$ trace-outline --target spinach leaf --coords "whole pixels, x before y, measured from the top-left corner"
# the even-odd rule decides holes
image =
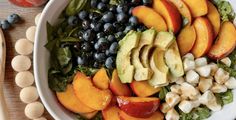
[[[169,92],[167,88],[166,87],[162,87],[159,93],[159,97],[161,100],[165,100],[165,97],[168,92]]]
[[[216,5],[221,17],[221,20],[224,21],[233,21],[235,17],[235,13],[231,5],[228,1],[224,0],[213,0],[214,4]]]
[[[48,78],[49,88],[53,90],[58,92],[62,92],[66,90],[67,83],[67,79],[65,77],[61,76],[59,71],[52,70],[50,69],[48,73]]]
[[[227,92],[221,93],[216,94],[217,98],[221,100],[222,105],[225,105],[230,103],[233,102],[233,95],[232,90],[227,90]]]
[[[233,66],[236,65],[236,50],[234,50],[229,56],[229,57],[232,63],[231,66],[231,68],[235,67]]]
[[[98,70],[99,69],[90,68],[79,65],[80,66],[77,66],[76,70],[77,70],[87,75],[87,76],[91,76],[95,74]]]
[[[79,42],[81,41],[77,38],[72,37],[69,37],[61,39],[61,42]]]
[[[236,70],[232,68],[227,66],[219,61],[217,63],[218,67],[223,69],[229,73],[230,75],[231,76],[236,77]]]
[[[53,36],[54,28],[48,21],[46,25],[47,29],[47,40],[49,41],[53,40]]]
[[[66,8],[65,10],[65,14],[68,16],[70,16],[74,15],[84,8],[85,4],[86,6],[87,1],[90,1],[88,0],[70,0],[70,2]]]
[[[59,64],[63,67],[64,67],[68,65],[72,57],[71,52],[69,48],[70,47],[66,47],[64,48],[59,48],[57,52],[57,58],[59,62]]]
[[[210,109],[208,109],[208,108],[204,106],[199,106],[201,107],[198,107],[194,109],[189,113],[187,114],[183,112],[179,109],[180,116],[180,120],[203,120],[209,117],[210,117],[211,113]]]

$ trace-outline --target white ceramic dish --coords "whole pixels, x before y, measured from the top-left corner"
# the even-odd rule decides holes
[[[44,46],[46,44],[47,40],[46,22],[48,21],[52,24],[56,22],[58,17],[63,10],[66,6],[68,4],[69,0],[50,0],[46,7],[44,9],[42,13],[42,16],[39,23],[39,27],[37,28],[35,45],[34,50],[34,69],[35,79],[36,84],[40,97],[48,112],[52,115],[54,119],[59,120],[75,120],[75,115],[71,113],[62,107],[58,102],[56,98],[54,93],[49,89],[48,84],[47,74],[49,66],[49,53]],[[225,106],[224,106],[223,110],[220,111],[213,114],[209,119],[210,120],[232,120],[236,118],[236,110],[235,112],[236,104],[236,90],[234,90],[234,102]],[[234,0],[229,0],[234,7],[236,11],[236,1]]]

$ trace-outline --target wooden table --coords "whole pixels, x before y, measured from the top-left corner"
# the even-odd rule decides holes
[[[24,109],[26,105],[27,104],[22,103],[19,98],[19,94],[21,89],[15,84],[15,76],[16,74],[11,67],[11,61],[16,54],[17,56],[17,54],[14,49],[14,45],[16,41],[17,40],[21,38],[25,38],[25,32],[28,27],[34,25],[34,18],[37,13],[41,12],[43,8],[23,8],[15,6],[5,1],[6,2],[0,2],[0,20],[6,19],[6,18],[9,14],[16,13],[20,15],[23,19],[22,23],[16,24],[13,28],[9,30],[4,32],[6,40],[7,48],[6,68],[6,72],[4,84],[4,91],[9,112],[11,120],[28,120],[24,113]],[[44,116],[49,120],[53,120],[53,118],[45,111],[45,112]],[[32,59],[32,54],[31,57]]]

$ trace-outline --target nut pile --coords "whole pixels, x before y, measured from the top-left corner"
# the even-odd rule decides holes
[[[32,26],[28,28],[26,32],[26,38],[19,39],[15,44],[15,48],[16,52],[20,55],[15,56],[12,60],[11,64],[13,69],[17,72],[18,72],[16,76],[15,77],[15,81],[16,85],[22,88],[19,95],[22,102],[27,104],[25,108],[25,114],[29,119],[38,120],[46,120],[46,118],[42,117],[42,116],[44,112],[44,107],[42,103],[37,101],[39,97],[37,90],[35,86],[33,86],[34,82],[34,76],[29,70],[31,67],[32,63],[29,56],[32,54],[33,50],[33,44],[35,37],[36,26]],[[35,24],[37,25],[41,14],[40,12],[35,18]]]
[[[222,106],[217,103],[217,99],[215,95],[217,93],[223,93],[230,89],[236,89],[236,80],[234,77],[230,77],[229,73],[222,68],[218,68],[217,64],[213,63],[208,63],[207,58],[203,57],[195,59],[191,53],[188,53],[182,58],[185,72],[185,76],[177,78],[171,77],[169,78],[172,84],[173,84],[170,88],[171,91],[166,94],[165,100],[166,102],[161,105],[161,111],[166,114],[165,118],[168,120],[179,120],[180,116],[174,107],[177,106],[182,112],[186,113],[190,113],[192,109],[200,106],[201,104],[204,105],[213,111],[217,111],[221,110]],[[228,66],[232,65],[231,64],[231,60],[227,57],[221,60],[221,62]]]

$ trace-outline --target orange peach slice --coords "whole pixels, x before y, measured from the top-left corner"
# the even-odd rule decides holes
[[[192,16],[190,10],[184,1],[180,0],[168,0],[171,2],[176,6],[181,15],[188,19],[188,24],[191,25],[192,21]]]
[[[78,72],[75,77],[73,83],[73,87],[76,95],[81,102],[90,107],[96,110],[102,110],[109,105],[110,102],[112,98],[112,94],[109,89],[103,90],[101,90],[92,85],[92,80],[82,73]]]
[[[177,8],[170,2],[166,0],[154,0],[153,2],[153,6],[154,10],[158,13],[163,17],[164,17],[165,20],[169,29],[170,30],[174,32],[175,33],[176,33],[180,30],[182,22],[180,13],[179,12]]]
[[[95,112],[85,113],[79,113],[79,115],[80,115],[84,118],[88,119],[92,119],[98,112],[99,111],[93,111]]]
[[[189,7],[190,10],[193,17],[198,17],[206,15],[208,13],[208,9],[207,2],[209,0],[183,0]]]
[[[209,1],[207,2],[208,6],[208,12],[207,17],[211,23],[213,27],[214,33],[214,37],[215,39],[218,34],[220,29],[221,20],[220,19],[220,15],[216,7]]]
[[[117,99],[118,104],[121,110],[128,114],[129,115],[134,117],[143,118],[147,118],[151,116],[158,108],[160,103],[160,99],[153,97],[145,97],[147,98],[141,97],[130,97],[118,96]]]
[[[216,60],[223,58],[227,56],[235,49],[236,43],[236,30],[234,25],[230,22],[224,22],[221,27],[219,34],[218,40],[216,41],[210,50],[208,54],[209,57]]]
[[[196,18],[193,24],[194,28],[195,28],[197,36],[194,46],[192,50],[192,52],[196,58],[200,57],[206,54],[210,49],[212,45],[213,39],[213,35],[214,35],[213,31],[212,26],[207,18],[201,17],[197,17],[199,18]]]
[[[118,76],[117,70],[114,70],[112,74],[112,79],[110,83],[110,89],[114,95],[121,96],[131,96],[132,94],[131,90],[130,89],[127,84],[125,84],[121,83],[121,82]]]
[[[119,107],[118,107],[114,105],[112,106],[110,106],[103,110],[102,111],[102,115],[104,119],[105,120],[120,120],[119,115],[119,111],[120,111]]]
[[[190,52],[194,45],[196,38],[196,34],[194,26],[185,26],[187,27],[183,28],[177,38],[177,41],[178,45],[181,55],[182,56],[188,53],[189,52]]]
[[[150,84],[146,81],[133,81],[130,85],[131,88],[136,95],[140,97],[147,97],[152,95],[160,91],[160,88],[155,88],[149,85]]]
[[[71,111],[75,113],[86,113],[95,111],[95,110],[87,106],[80,101],[76,96],[74,92],[73,87],[72,85],[67,85],[67,88],[65,92],[57,92],[56,95],[60,103],[66,108]]]
[[[94,75],[93,80],[94,85],[98,88],[102,89],[102,90],[110,88],[109,87],[109,82],[110,80],[108,76],[105,68],[100,68],[102,69],[98,70],[98,72]]]
[[[159,32],[160,31],[167,31],[167,26],[163,18],[156,12],[152,9],[148,7],[144,6],[138,6],[136,7],[132,10],[133,17],[134,16],[136,16],[139,20],[142,23],[149,28],[153,27],[154,28]]]
[[[161,112],[157,111],[150,117],[146,118],[141,118],[133,117],[127,114],[123,111],[121,111],[119,112],[120,120],[164,120],[164,116]]]

